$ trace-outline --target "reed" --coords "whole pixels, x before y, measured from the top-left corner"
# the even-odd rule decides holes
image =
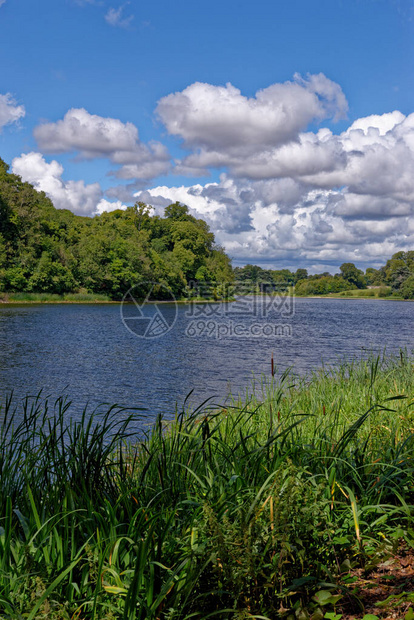
[[[70,401],[29,398],[18,404],[9,396],[0,412],[0,607],[2,618],[93,619],[277,618],[306,609],[317,615],[329,608],[311,598],[319,592],[331,591],[331,598],[315,597],[332,606],[344,590],[349,565],[367,566],[393,551],[402,539],[413,546],[414,463],[413,360],[404,352],[394,358],[380,356],[322,369],[303,379],[286,370],[256,384],[256,390],[244,401],[234,399],[218,409],[206,403],[194,411],[177,411],[173,421],[160,417],[145,435],[135,432],[141,412],[114,407],[71,418]]]

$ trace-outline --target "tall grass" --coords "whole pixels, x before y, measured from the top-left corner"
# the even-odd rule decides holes
[[[322,588],[342,593],[349,566],[357,564],[367,568],[402,539],[413,545],[414,461],[413,360],[404,353],[394,359],[379,357],[320,371],[302,380],[287,372],[263,382],[249,401],[234,401],[226,408],[203,407],[191,412],[179,411],[171,424],[160,418],[144,438],[131,435],[137,413],[114,407],[103,414],[85,415],[77,422],[70,419],[70,404],[61,399],[52,404],[38,397],[15,404],[10,397],[2,408],[0,436],[0,609],[7,618],[152,619],[280,617],[314,604],[310,596]]]

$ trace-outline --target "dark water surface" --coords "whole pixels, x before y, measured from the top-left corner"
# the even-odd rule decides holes
[[[158,338],[139,338],[123,326],[119,305],[48,305],[0,306],[0,398],[13,389],[17,397],[36,394],[40,389],[54,397],[65,394],[73,401],[73,411],[78,413],[88,401],[91,408],[103,402],[145,408],[150,419],[157,413],[172,414],[177,401],[179,407],[192,389],[192,403],[196,405],[211,396],[214,402],[222,402],[230,390],[234,393],[251,389],[252,376],[269,375],[272,352],[279,372],[292,365],[297,373],[303,374],[321,365],[336,363],[340,357],[358,357],[370,350],[394,352],[403,347],[411,351],[414,347],[414,303],[380,300],[296,299],[294,310],[282,318],[278,310],[230,316],[221,307],[212,317],[204,316],[199,319],[188,316],[188,306],[179,306],[176,323],[169,332]],[[162,313],[170,325],[175,312],[174,306],[163,305]],[[276,324],[288,335],[275,335],[271,330]]]

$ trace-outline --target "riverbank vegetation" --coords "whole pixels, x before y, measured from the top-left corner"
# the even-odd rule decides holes
[[[342,291],[336,294],[330,294],[329,296],[333,297],[346,298],[375,298],[380,299],[389,298],[393,299],[402,298],[392,293],[391,287],[383,286],[378,287],[363,289],[354,289]]]
[[[388,297],[396,299],[414,299],[414,251],[401,252],[393,255],[381,269],[367,268],[365,274],[352,263],[343,263],[339,269],[339,273],[333,275],[328,272],[309,275],[306,269],[297,269],[295,273],[285,269],[280,270],[264,269],[255,265],[247,265],[242,268],[235,268],[235,280],[246,287],[250,286],[250,290],[269,290],[294,292],[296,296],[333,296],[337,295],[343,297]],[[353,291],[361,291],[358,295]]]
[[[408,567],[414,546],[414,360],[402,352],[397,358],[375,358],[343,364],[301,379],[288,372],[259,382],[244,398],[219,407],[206,404],[193,412],[178,411],[173,422],[159,418],[151,432],[137,431],[141,413],[115,408],[71,418],[70,402],[33,398],[17,404],[10,397],[1,410],[0,447],[0,617],[25,620],[102,619],[268,618],[304,619],[385,617],[394,604],[398,618],[412,619],[413,587],[407,567],[405,580],[387,584],[377,595],[385,605],[374,606],[363,589],[373,571],[386,573],[393,560],[404,558]]]
[[[50,293],[32,293],[26,292],[20,293],[16,292],[14,293],[0,293],[0,303],[7,303],[19,304],[30,303],[107,303],[111,301],[110,297],[106,295],[102,295],[84,292],[73,293],[69,293],[61,295]]]

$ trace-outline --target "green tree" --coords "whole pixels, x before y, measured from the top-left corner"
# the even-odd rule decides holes
[[[153,209],[153,207],[142,202],[136,202],[133,208],[135,215],[135,221],[138,231],[145,228],[149,228],[151,220],[151,212]]]
[[[315,277],[311,277],[306,280],[300,280],[295,287],[295,294],[299,296],[304,296],[323,295],[331,293],[337,293],[346,289],[349,288],[349,282],[345,280],[340,276],[336,276],[328,275],[330,276]]]
[[[414,299],[414,275],[410,275],[402,284],[399,291],[401,295],[404,299]]]
[[[199,257],[206,256],[211,250],[214,239],[214,235],[199,226],[195,223],[188,221],[175,221],[171,230],[171,236],[174,244],[180,243],[183,247],[191,251]]]
[[[414,252],[405,252],[401,251],[394,254],[391,259],[388,260],[385,266],[386,282],[392,287],[393,291],[399,291],[403,284],[414,272]]]
[[[46,292],[62,294],[73,290],[76,285],[73,275],[69,268],[56,261],[53,261],[51,257],[47,252],[43,252],[41,257],[37,264],[34,272],[30,278],[28,284],[28,290],[36,292]]]
[[[372,268],[367,268],[365,273],[365,277],[367,285],[375,286],[379,286],[385,283],[385,274],[380,270],[379,270]]]
[[[359,269],[352,263],[343,263],[340,267],[341,276],[349,283],[352,287],[360,289],[365,288],[366,284],[365,279],[363,272]]]
[[[294,284],[295,278],[294,274],[290,270],[286,269],[280,270],[268,270],[271,276],[272,282],[278,286],[278,288],[285,288]]]
[[[227,255],[222,247],[216,245],[206,258],[205,263],[215,282],[223,286],[234,281],[234,274],[229,257]]]
[[[28,281],[26,275],[21,267],[10,267],[3,272],[2,281],[0,285],[0,290],[11,291],[15,292],[26,291],[28,286]]]
[[[296,284],[301,280],[306,280],[308,277],[308,272],[306,269],[300,268],[295,272],[294,277],[294,283]]]
[[[43,192],[38,192],[30,185],[8,171],[8,167],[0,158],[0,289],[14,291],[30,290],[37,292],[61,293],[85,289],[91,292],[108,294],[115,299],[121,298],[128,288],[140,281],[154,281],[172,288],[177,297],[185,293],[189,280],[196,278],[230,282],[233,277],[231,262],[222,249],[215,246],[214,236],[206,222],[190,215],[188,207],[179,203],[171,204],[165,211],[165,217],[151,215],[151,206],[138,201],[134,206],[90,218],[78,216],[67,210],[57,210]]]
[[[250,264],[248,264],[243,267],[235,269],[235,277],[237,281],[244,282],[258,283],[269,280],[265,270],[259,266]]]
[[[0,268],[4,266],[6,263],[7,257],[6,244],[3,236],[0,232]]]
[[[187,221],[196,219],[189,215],[189,210],[187,206],[182,204],[178,202],[176,202],[165,208],[165,217],[172,220],[179,221]]]

